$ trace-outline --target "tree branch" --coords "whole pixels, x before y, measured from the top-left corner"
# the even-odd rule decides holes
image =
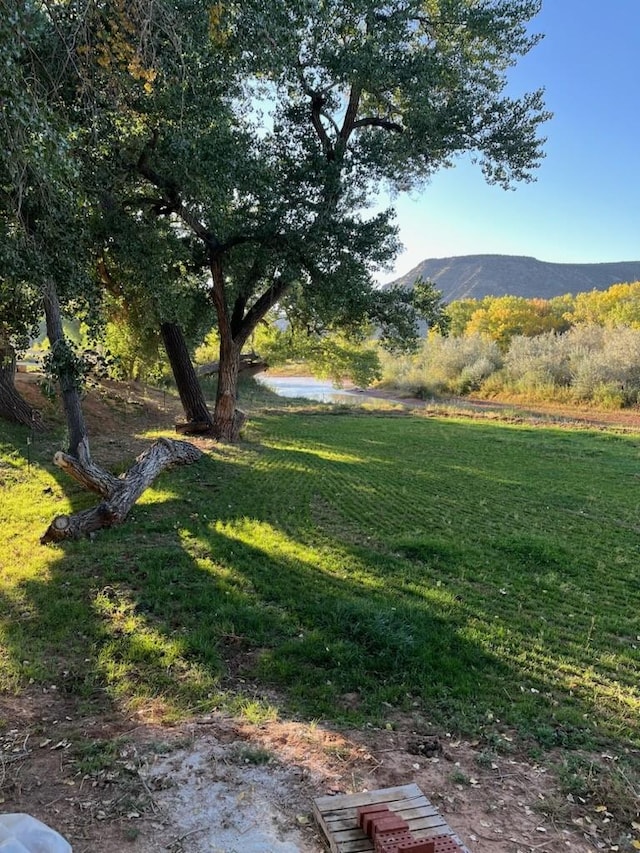
[[[136,164],[136,169],[138,173],[163,193],[165,204],[164,209],[158,207],[157,214],[165,214],[174,213],[211,249],[220,249],[220,242],[210,230],[187,208],[180,194],[178,185],[172,180],[165,177],[151,167],[149,160],[150,153],[154,150],[157,144],[159,133],[156,128],[153,133],[150,141],[146,143]]]
[[[236,339],[240,345],[244,344],[253,329],[258,323],[279,300],[287,291],[291,283],[287,278],[281,276],[274,279],[269,287],[256,301],[246,314],[242,323],[241,329],[236,336]]]
[[[324,115],[336,128],[336,133],[338,133],[338,129],[333,120],[323,109],[326,99],[326,94],[313,89],[307,82],[304,77],[302,61],[298,58],[296,65],[297,74],[303,91],[309,98],[311,103],[311,121],[317,136],[322,146],[325,157],[329,160],[333,159],[334,151],[334,147],[324,126],[321,119]]]
[[[349,100],[342,127],[340,131],[340,141],[345,144],[348,140],[354,127],[359,106],[362,92],[361,86],[354,84],[351,89]]]
[[[368,126],[375,127],[379,127],[393,132],[402,133],[404,132],[404,127],[399,123],[386,119],[378,117],[367,117],[358,120],[353,123],[352,128],[354,130],[359,128]]]
[[[100,529],[122,523],[139,497],[166,467],[193,463],[202,456],[202,452],[195,446],[186,442],[161,438],[137,458],[136,462],[124,476],[116,478],[93,465],[95,470],[85,469],[82,477],[78,476],[78,468],[83,466],[76,460],[71,460],[75,467],[69,473],[89,488],[102,494],[104,500],[95,507],[70,515],[57,516],[40,539],[41,544],[80,538],[91,534]],[[56,457],[65,457],[63,467],[66,471],[70,457],[57,453]],[[100,473],[100,482],[92,482],[97,469]],[[61,464],[61,459],[55,457],[56,464]],[[103,476],[108,479],[102,483]]]
[[[317,93],[311,94],[311,121],[322,146],[325,156],[328,160],[332,160],[334,156],[334,152],[333,145],[322,122],[323,108],[325,101],[323,96]]]
[[[120,482],[118,478],[103,469],[92,461],[89,453],[87,441],[83,441],[78,445],[76,457],[58,450],[54,456],[54,464],[63,470],[85,488],[106,498],[116,487]]]

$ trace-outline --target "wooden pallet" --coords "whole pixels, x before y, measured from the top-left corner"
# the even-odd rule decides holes
[[[416,784],[377,790],[359,794],[327,796],[313,800],[313,814],[327,840],[332,853],[373,853],[374,849],[372,842],[359,828],[356,811],[359,806],[382,803],[387,805],[390,810],[406,820],[413,835],[417,838],[427,838],[437,835],[451,835],[460,847],[462,853],[470,853]]]

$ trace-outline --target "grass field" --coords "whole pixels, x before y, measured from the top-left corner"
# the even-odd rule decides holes
[[[163,475],[138,504],[126,525],[85,542],[42,548],[37,540],[55,513],[92,504],[93,499],[52,468],[50,442],[32,444],[28,466],[25,431],[3,428],[0,444],[0,688],[13,692],[40,683],[74,695],[88,708],[109,702],[132,707],[146,706],[171,719],[223,707],[257,718],[274,713],[338,722],[392,724],[398,711],[419,709],[433,727],[496,740],[515,733],[534,751],[555,746],[628,749],[640,747],[640,469],[637,435],[460,419],[316,410],[264,413],[252,418],[242,446],[212,449],[201,463]]]

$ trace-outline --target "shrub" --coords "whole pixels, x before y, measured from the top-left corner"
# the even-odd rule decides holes
[[[513,338],[506,354],[502,356],[496,344],[477,335],[456,338],[428,337],[417,356],[384,360],[383,383],[423,397],[440,393],[464,394],[480,390],[487,396],[504,392],[537,400],[550,399],[589,402],[604,408],[616,408],[637,403],[640,398],[640,330],[626,326],[612,328],[583,324],[564,333],[548,332],[535,337],[517,336]]]
[[[618,327],[611,329],[590,326],[575,328],[568,333],[573,395],[578,400],[590,401],[608,408],[617,407],[636,403],[640,393],[640,331],[629,327]]]
[[[534,337],[517,336],[512,341],[504,360],[506,382],[514,386],[528,389],[541,387],[550,388],[568,386],[571,381],[567,336],[551,332]]]
[[[426,338],[416,356],[398,359],[384,358],[382,383],[392,385],[421,396],[443,393],[463,394],[479,389],[485,379],[501,367],[502,359],[497,343],[475,336],[452,338],[433,334]]]
[[[463,395],[478,390],[489,376],[496,371],[496,364],[489,356],[481,356],[471,364],[466,365],[461,371],[457,381],[456,393]]]
[[[600,408],[608,410],[616,410],[624,407],[629,401],[623,389],[615,383],[600,383],[593,388],[590,397],[590,401]]]

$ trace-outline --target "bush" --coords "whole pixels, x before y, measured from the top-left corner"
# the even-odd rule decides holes
[[[434,335],[425,340],[419,353],[413,357],[384,359],[382,383],[421,397],[433,396],[441,393],[464,394],[480,390],[485,396],[505,393],[536,400],[554,400],[588,402],[607,409],[636,404],[640,399],[640,330],[626,326],[611,328],[584,324],[564,333],[548,332],[535,337],[521,336],[514,337],[505,355],[501,356],[497,344],[478,335],[455,338],[444,338]]]
[[[552,332],[533,337],[517,336],[512,341],[504,360],[504,374],[506,383],[520,389],[567,387],[571,382],[571,374],[566,336]]]
[[[496,371],[496,365],[492,359],[487,356],[481,356],[471,364],[465,365],[461,371],[455,386],[457,386],[456,393],[463,395],[480,389],[483,383],[490,375]]]
[[[592,402],[607,408],[619,407],[637,403],[640,393],[640,330],[624,326],[611,329],[589,326],[577,327],[567,334],[570,348],[570,362],[572,373],[572,389],[575,399]]]
[[[590,401],[600,408],[607,410],[616,410],[622,408],[630,402],[627,397],[623,389],[615,383],[600,383],[593,388],[590,397]]]
[[[485,379],[501,367],[502,358],[496,342],[485,340],[477,334],[469,337],[445,338],[434,334],[426,338],[416,356],[401,358],[383,357],[383,373],[382,384],[390,385],[423,397],[441,393],[462,394],[479,389]]]

